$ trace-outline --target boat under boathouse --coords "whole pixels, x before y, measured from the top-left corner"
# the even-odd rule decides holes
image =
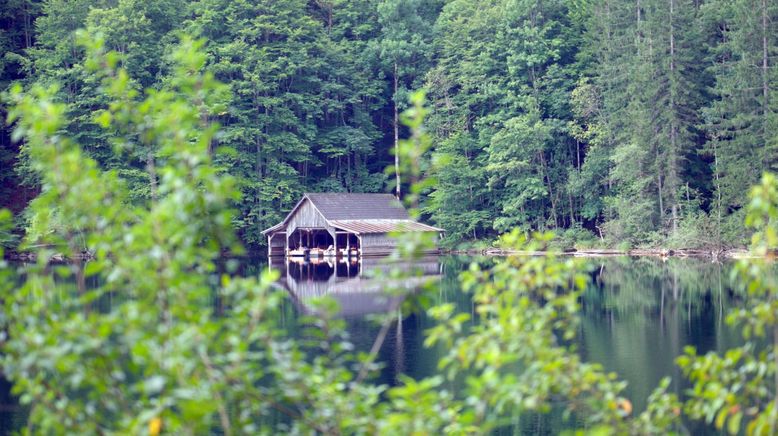
[[[346,257],[387,255],[396,247],[396,241],[389,234],[395,232],[433,232],[437,238],[443,235],[443,229],[423,224],[411,219],[407,211],[392,194],[339,193],[306,193],[282,222],[261,232],[267,237],[269,256],[306,257]]]

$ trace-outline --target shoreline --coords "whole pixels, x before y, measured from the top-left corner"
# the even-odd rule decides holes
[[[492,248],[474,249],[440,249],[438,255],[502,256],[544,256],[548,254],[554,254],[560,256],[585,257],[649,257],[668,258],[672,257],[681,258],[696,258],[716,260],[753,258],[758,257],[753,255],[746,249],[720,249],[716,250],[694,249],[631,249],[627,250],[611,249],[569,249],[557,251],[553,250],[543,250],[535,251]],[[3,257],[4,260],[13,261],[32,262],[37,261],[37,253],[25,252],[7,251]],[[92,252],[84,252],[73,256],[67,257],[60,253],[53,254],[49,260],[53,262],[62,262],[70,260],[76,260],[87,261],[96,258]]]
[[[584,257],[649,257],[668,258],[672,257],[681,258],[702,258],[714,260],[735,259],[753,258],[758,256],[753,255],[746,249],[720,249],[716,250],[694,249],[631,249],[627,250],[611,249],[570,249],[558,251],[548,250],[533,251],[492,248],[485,249],[441,250],[441,254],[464,255],[503,256],[523,255],[528,256],[543,256],[550,253],[561,256]]]

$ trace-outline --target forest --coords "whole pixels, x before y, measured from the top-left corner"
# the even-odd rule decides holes
[[[67,122],[61,133],[77,140],[102,169],[112,170],[128,184],[134,203],[148,202],[154,190],[148,158],[156,152],[118,143],[93,115],[109,105],[95,78],[87,72],[85,49],[77,43],[76,29],[102,36],[108,49],[118,52],[135,90],[166,88],[174,77],[171,53],[183,34],[203,38],[207,70],[226,86],[202,114],[204,121],[222,126],[209,145],[216,167],[236,178],[241,194],[233,227],[248,246],[264,245],[260,231],[278,222],[304,192],[406,192],[408,185],[395,186],[393,151],[398,140],[409,133],[398,120],[412,90],[425,89],[431,107],[426,123],[434,145],[421,164],[435,181],[421,196],[423,219],[446,229],[448,244],[491,239],[509,229],[552,230],[575,242],[616,246],[725,247],[746,245],[749,233],[743,225],[748,189],[778,163],[775,134],[778,80],[776,69],[778,2],[772,0],[440,0],[5,0],[0,11],[0,87],[59,84],[56,100],[67,105]],[[17,235],[35,228],[25,208],[42,188],[23,143],[12,138],[12,125],[5,123],[0,131],[0,206],[13,210]]]
[[[18,1],[3,6],[3,115],[0,241],[0,429],[28,434],[523,434],[522,425],[544,415],[570,434],[777,434],[778,430],[778,278],[774,265],[778,236],[778,176],[770,173],[775,157],[771,135],[775,5],[762,1],[601,0],[387,1],[134,1]],[[379,283],[378,290],[325,288],[296,294],[279,269],[244,253],[262,242],[259,231],[279,219],[303,191],[394,192],[412,212],[447,229],[450,244],[488,241],[512,253],[545,251],[557,235],[575,243],[648,246],[738,246],[750,237],[750,253],[738,261],[621,258],[607,264],[546,250],[542,255],[442,256],[426,276],[424,254],[437,244],[431,232],[399,232],[393,254],[380,260],[387,269],[362,272],[362,259],[336,259],[326,283]],[[625,379],[594,348],[610,349],[628,359]],[[350,319],[341,309],[373,292],[370,311]],[[431,371],[414,373],[406,348],[430,356]],[[5,259],[5,249],[19,241],[32,257]],[[391,379],[382,378],[390,362],[399,362]],[[634,392],[629,383],[650,380]]]

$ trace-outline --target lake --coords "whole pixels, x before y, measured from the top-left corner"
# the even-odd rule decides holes
[[[680,396],[688,386],[681,382],[682,374],[673,361],[690,344],[702,353],[712,350],[722,350],[742,344],[740,332],[725,323],[727,309],[738,304],[738,295],[729,284],[729,278],[733,263],[688,258],[622,257],[590,259],[591,283],[584,293],[581,302],[581,322],[576,346],[585,360],[601,363],[607,370],[616,372],[628,385],[625,394],[632,401],[636,414],[645,408],[647,398],[663,377],[670,376],[673,381],[670,390]],[[391,302],[380,294],[381,284],[366,278],[366,272],[377,266],[374,261],[367,265],[338,265],[337,269],[325,262],[314,264],[273,265],[282,275],[280,282],[294,301],[298,312],[309,312],[307,302],[319,295],[332,295],[341,305],[352,340],[359,350],[369,351],[380,327],[366,320],[366,316],[392,306]],[[447,350],[424,348],[424,331],[434,325],[434,320],[422,314],[407,314],[390,330],[381,350],[380,359],[385,365],[379,381],[393,385],[401,373],[420,379],[435,373],[437,363]],[[461,292],[457,275],[473,261],[488,264],[496,259],[475,259],[467,257],[426,258],[413,266],[422,268],[424,274],[437,280],[435,301],[454,303],[459,311],[472,312],[473,306],[469,294]],[[562,421],[560,413],[549,416],[524,416],[508,433],[555,434],[576,424]],[[706,431],[702,426],[690,424],[690,430],[697,434]]]
[[[662,378],[669,375],[673,380],[671,391],[681,395],[687,386],[680,381],[682,375],[673,360],[688,345],[694,346],[701,352],[726,349],[743,343],[740,334],[725,323],[728,308],[739,305],[739,294],[728,284],[732,263],[713,263],[708,260],[669,258],[592,258],[589,262],[592,281],[582,296],[579,335],[576,344],[579,352],[585,360],[601,363],[607,370],[616,372],[628,385],[625,393],[638,413],[645,407],[646,399]],[[313,314],[311,303],[319,296],[328,295],[338,302],[350,336],[357,349],[367,351],[373,344],[380,327],[368,315],[396,309],[398,297],[387,297],[382,291],[388,281],[372,279],[369,272],[381,268],[381,262],[370,259],[352,263],[310,262],[267,264],[265,259],[243,260],[240,274],[257,274],[265,268],[279,269],[281,277],[277,285],[285,289],[289,297],[283,316],[297,317],[304,313]],[[434,321],[422,313],[402,313],[398,322],[393,324],[381,349],[379,359],[384,365],[379,381],[393,386],[401,373],[418,378],[435,374],[438,360],[447,350],[424,348],[424,331],[433,326]],[[494,258],[448,257],[426,258],[413,264],[423,272],[425,278],[435,280],[434,301],[454,303],[459,311],[473,312],[471,297],[460,289],[457,276],[474,260],[488,265]],[[577,423],[564,421],[558,412],[546,416],[536,415],[517,417],[514,427],[504,429],[504,433],[555,434]],[[0,385],[0,430],[18,429],[26,413],[17,407],[8,392],[8,385],[3,381]],[[693,433],[705,432],[703,427],[689,427]],[[403,284],[411,289],[419,283],[411,281]]]

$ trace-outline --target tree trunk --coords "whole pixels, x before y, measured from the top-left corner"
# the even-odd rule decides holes
[[[542,150],[539,155],[540,161],[541,161],[542,177],[545,178],[548,187],[549,193],[549,199],[551,203],[551,215],[556,227],[559,227],[559,222],[554,192],[552,188],[552,183],[548,169],[544,153]]]
[[[346,154],[347,166],[347,180],[346,182],[347,192],[352,192],[352,185],[353,181],[352,180],[351,158],[351,154],[350,152]]]
[[[660,220],[664,221],[664,215],[663,194],[663,189],[661,173],[661,169],[659,165],[660,160],[659,157],[659,152],[657,149],[657,168],[656,168],[658,188],[658,198],[660,214]],[[662,221],[662,225],[664,225],[664,223]]]
[[[256,176],[260,181],[262,177],[262,147],[260,134],[256,132],[255,137],[255,170]],[[260,110],[259,94],[255,91],[254,98],[254,102],[255,110],[258,114]],[[267,120],[268,114],[268,110],[266,106],[263,111]]]
[[[158,187],[156,169],[155,164],[155,160],[153,152],[150,149],[147,153],[146,160],[147,170],[149,178],[150,187],[150,191],[152,202],[156,202],[158,198]]]
[[[674,21],[674,12],[675,0],[670,0],[670,67],[670,114],[671,118],[670,127],[670,143],[669,164],[670,201],[673,221],[672,225],[673,233],[677,231],[677,216],[676,191],[678,187],[677,160],[677,143],[678,129],[676,116],[675,99],[676,86],[675,85],[675,44]]]
[[[394,137],[395,159],[396,185],[395,195],[399,200],[401,197],[401,180],[399,162],[399,125],[398,102],[397,103],[398,95],[398,65],[396,61],[394,64],[394,75],[393,79],[394,101],[393,116]]]
[[[32,21],[30,11],[28,10],[29,4],[25,6],[24,13],[24,30],[25,48],[32,48],[32,35],[33,34],[32,27]]]
[[[720,248],[721,242],[721,234],[722,204],[721,192],[720,177],[720,173],[717,148],[717,143],[718,139],[714,137],[713,148],[714,157],[715,177],[716,182],[717,204],[717,243]]]
[[[762,125],[763,131],[763,140],[765,144],[765,149],[763,161],[763,171],[768,170],[769,158],[767,148],[768,137],[767,124],[769,108],[768,61],[768,46],[767,7],[767,0],[762,0],[761,5],[762,37],[762,89],[763,99],[762,103],[763,115]]]
[[[636,0],[636,46],[638,58],[640,56],[641,40],[641,0]]]
[[[255,137],[255,173],[257,178],[260,179],[262,178],[262,154],[261,139],[258,133]]]

